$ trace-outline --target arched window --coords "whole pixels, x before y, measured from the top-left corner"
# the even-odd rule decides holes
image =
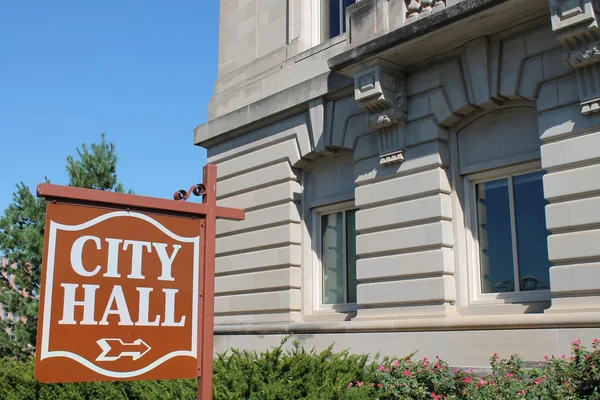
[[[355,218],[357,210],[354,203],[354,160],[351,153],[328,157],[315,163],[315,165],[308,169],[305,189],[306,209],[305,221],[310,232],[312,256],[312,308],[313,312],[350,311],[355,309],[357,290],[356,267],[357,258],[356,251],[356,229]]]
[[[543,190],[543,177],[545,173],[540,164],[540,140],[538,134],[536,109],[529,107],[508,107],[486,114],[472,121],[458,132],[457,137],[460,174],[464,181],[467,228],[470,260],[471,298],[474,302],[501,300],[505,302],[522,302],[548,300],[550,291],[547,238],[549,234],[546,227],[545,214],[546,201]]]

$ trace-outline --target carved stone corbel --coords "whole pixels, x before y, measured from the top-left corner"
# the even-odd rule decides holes
[[[404,162],[404,150],[407,110],[406,81],[405,75],[387,70],[379,66],[375,66],[357,73],[354,78],[355,82],[355,100],[359,102],[361,108],[371,114],[368,119],[368,126],[372,129],[378,131],[378,139],[380,163],[386,165]]]
[[[600,16],[600,0],[550,0],[552,27],[559,40],[568,51],[564,56],[564,62],[567,67],[575,69],[579,88],[582,113],[586,115],[600,112],[600,30],[598,20]]]

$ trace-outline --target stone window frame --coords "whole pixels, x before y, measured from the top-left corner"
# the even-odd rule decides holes
[[[331,40],[334,40],[339,37],[345,35],[348,28],[346,25],[346,31],[342,31],[342,24],[345,22],[341,20],[343,14],[343,10],[341,7],[340,18],[340,34],[330,38],[324,33],[325,23],[329,24],[329,21],[324,21],[324,14],[323,12],[324,2],[333,1],[338,1],[343,5],[343,0],[312,0],[311,4],[312,8],[312,45],[313,47]],[[355,0],[356,3],[362,0]]]
[[[499,304],[545,302],[550,301],[551,295],[551,289],[526,292],[488,293],[481,293],[481,266],[479,258],[479,249],[475,185],[483,182],[505,178],[512,176],[543,171],[540,160],[519,164],[507,165],[497,169],[466,174],[461,176],[463,181],[465,208],[464,212],[466,233],[472,233],[466,235],[467,259],[467,266],[469,285],[469,293],[470,305],[490,305]],[[514,228],[515,221],[511,220],[511,224]],[[510,218],[514,218],[513,212]]]
[[[316,235],[315,226],[318,212],[325,210],[332,211],[337,208],[349,207],[359,209],[355,204],[355,193],[356,185],[354,181],[354,171],[352,171],[352,190],[346,190],[342,189],[338,192],[315,198],[315,194],[318,190],[316,182],[319,171],[336,166],[340,162],[354,162],[353,152],[341,150],[335,153],[324,154],[311,161],[307,166],[302,169],[302,191],[301,202],[302,224],[302,311],[304,322],[333,322],[351,319],[356,313],[357,305],[348,306],[320,307],[320,298],[319,294],[321,290],[318,277],[321,272],[321,268],[317,238],[321,235]]]
[[[312,217],[312,224],[311,229],[312,235],[312,260],[313,270],[312,295],[313,313],[317,314],[322,313],[344,313],[355,312],[357,309],[357,303],[351,303],[323,304],[323,284],[322,280],[323,272],[323,264],[320,256],[322,247],[321,222],[321,216],[343,211],[359,210],[355,204],[354,200],[330,204],[311,209]],[[345,237],[346,233],[344,229],[344,249],[346,249],[346,242]],[[347,264],[345,266],[347,275]],[[344,227],[346,226],[344,220]]]

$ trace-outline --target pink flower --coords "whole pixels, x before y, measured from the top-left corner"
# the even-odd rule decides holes
[[[498,357],[498,355],[499,354],[495,353],[494,352],[493,357]]]
[[[357,384],[358,387],[362,387],[364,383],[365,382],[358,381]]]
[[[487,384],[487,382],[483,379],[482,379],[477,383],[477,387],[480,387]]]
[[[507,373],[507,377],[511,378],[514,377],[514,374],[510,373]]]
[[[566,357],[566,355],[564,354],[561,356],[564,360]]]
[[[392,365],[393,367],[397,367],[399,365],[399,361],[397,360],[395,360]]]
[[[524,395],[526,394],[526,390],[524,389],[520,391],[519,390],[518,395]]]
[[[466,383],[467,383],[467,384],[472,382],[472,378],[466,378],[462,381]]]
[[[382,371],[386,368],[382,365],[379,366],[379,371]]]
[[[461,370],[458,369],[456,369],[453,371],[455,375],[457,373]]]
[[[410,376],[411,374],[412,373],[408,370],[404,370],[406,371],[403,371],[403,375],[406,376]]]
[[[378,383],[377,386],[377,387],[381,388],[382,387],[382,383]]]
[[[534,382],[536,385],[541,383],[543,381],[540,379],[535,380]]]
[[[549,358],[546,354],[544,357],[545,360],[548,360]]]
[[[354,385],[353,384],[351,381],[348,385],[348,388],[350,388]]]

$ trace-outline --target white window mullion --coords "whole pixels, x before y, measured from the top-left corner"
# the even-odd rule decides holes
[[[520,292],[519,266],[518,261],[517,234],[516,226],[515,207],[514,196],[513,181],[513,177],[509,175],[508,179],[509,201],[510,213],[511,235],[512,244],[513,260],[513,268],[514,280],[515,292]]]

